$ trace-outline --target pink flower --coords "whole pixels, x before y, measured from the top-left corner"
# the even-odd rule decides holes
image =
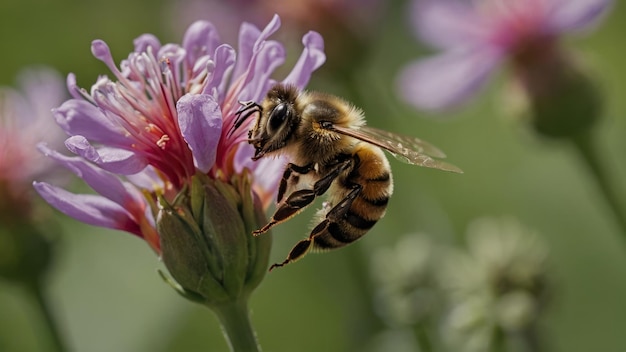
[[[409,64],[402,71],[399,77],[399,89],[404,100],[421,109],[436,110],[463,104],[482,88],[492,73],[505,61],[510,61],[516,66],[527,66],[554,51],[560,37],[567,33],[573,33],[588,29],[600,19],[610,5],[612,0],[413,0],[412,19],[418,35],[427,43],[444,52],[434,57]]]
[[[73,75],[68,76],[68,86],[73,98],[53,111],[57,122],[69,136],[65,144],[75,156],[65,156],[44,146],[39,147],[42,151],[74,172],[100,195],[74,194],[45,182],[36,182],[35,186],[44,199],[64,213],[89,224],[127,231],[145,239],[158,254],[161,250],[160,239],[156,229],[156,207],[161,198],[172,205],[179,194],[190,187],[192,178],[199,173],[207,175],[212,179],[227,182],[247,168],[252,172],[252,190],[267,205],[281,174],[282,163],[269,161],[252,164],[248,160],[255,150],[246,143],[246,125],[230,137],[227,133],[234,121],[240,100],[260,101],[275,82],[270,76],[285,60],[285,50],[279,42],[267,39],[281,26],[276,15],[262,31],[247,23],[241,24],[238,51],[221,41],[215,27],[210,22],[198,21],[188,27],[181,44],[161,44],[154,35],[144,34],[135,40],[135,50],[117,67],[105,42],[96,39],[92,44],[92,53],[112,71],[114,80],[102,75],[88,92],[77,87]],[[312,72],[324,62],[323,40],[316,32],[310,32],[303,37],[304,50],[294,68],[283,81],[302,87],[306,85]]]
[[[63,92],[63,80],[57,72],[46,68],[37,68],[24,71],[18,76],[19,90],[7,87],[0,87],[0,199],[0,203],[7,203],[6,207],[15,207],[15,202],[22,203],[29,203],[27,194],[33,179],[45,176],[50,173],[54,165],[36,151],[36,144],[42,140],[56,144],[62,140],[62,131],[54,124],[50,110],[62,102],[66,96]]]

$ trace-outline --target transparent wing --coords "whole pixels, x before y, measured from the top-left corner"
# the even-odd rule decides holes
[[[399,135],[391,132],[367,126],[363,126],[357,129],[346,128],[339,126],[332,126],[331,129],[337,132],[380,147],[388,151],[397,159],[405,163],[459,173],[463,171],[454,165],[432,158],[445,158],[445,154],[439,149],[433,145],[420,139],[413,137]]]

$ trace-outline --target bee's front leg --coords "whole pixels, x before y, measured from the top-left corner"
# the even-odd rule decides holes
[[[297,183],[297,179],[298,179],[300,175],[305,175],[314,169],[314,165],[315,164],[311,163],[305,166],[299,166],[290,162],[285,169],[279,187],[277,198],[277,203],[280,203],[282,201],[286,191],[289,184]]]

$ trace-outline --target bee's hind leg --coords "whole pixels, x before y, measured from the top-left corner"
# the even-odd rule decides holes
[[[270,271],[277,267],[281,267],[302,258],[314,245],[315,238],[324,234],[332,236],[328,231],[329,226],[337,221],[346,217],[351,206],[355,199],[362,192],[362,186],[358,184],[354,184],[351,192],[340,202],[329,211],[326,216],[325,219],[312,230],[308,238],[305,239],[298,242],[292,249],[285,260],[281,263],[274,264],[270,267]]]

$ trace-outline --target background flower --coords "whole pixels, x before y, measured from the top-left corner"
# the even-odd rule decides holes
[[[63,135],[62,130],[58,128],[51,117],[51,109],[61,103],[66,96],[63,87],[63,80],[57,72],[49,68],[40,67],[22,71],[18,77],[18,89],[7,87],[0,87],[0,202],[6,201],[8,197],[17,201],[22,197],[29,197],[31,183],[34,178],[49,176],[53,167],[53,163],[38,153],[35,146],[42,141],[46,141],[52,144],[60,144]]]
[[[441,329],[445,344],[451,349],[458,351],[485,351],[521,343],[523,351],[535,351],[538,347],[539,339],[537,328],[540,316],[544,309],[547,291],[546,262],[548,255],[548,248],[538,235],[527,229],[514,219],[510,218],[493,219],[484,217],[471,223],[467,231],[467,252],[454,250],[441,259],[440,283],[447,300],[448,312]]]
[[[31,183],[35,177],[44,177],[50,179],[56,174],[55,165],[37,152],[36,144],[44,139],[52,144],[60,144],[62,132],[53,122],[50,109],[61,102],[66,97],[63,93],[63,82],[59,74],[50,68],[39,67],[22,71],[18,77],[18,89],[0,86],[0,270],[2,276],[19,280],[39,280],[49,263],[49,236],[54,234],[52,220],[36,207],[35,193],[31,190]],[[48,223],[46,230],[37,228],[44,223]]]
[[[399,74],[399,94],[409,103],[421,109],[434,110],[452,107],[464,103],[478,92],[499,65],[506,61],[522,66],[531,64],[537,56],[545,56],[556,50],[561,36],[588,29],[598,22],[611,4],[611,0],[547,0],[513,1],[487,0],[473,1],[439,0],[413,0],[411,19],[418,35],[422,40],[435,48],[442,50],[441,54],[409,64]]]
[[[40,141],[44,140],[52,144],[60,144],[62,134],[60,129],[53,124],[50,110],[65,98],[61,76],[54,70],[44,67],[33,68],[20,72],[18,79],[19,89],[0,87],[0,279],[12,284],[19,289],[22,302],[29,302],[29,312],[36,313],[28,319],[41,338],[40,342],[49,350],[64,350],[62,338],[55,325],[54,310],[50,308],[48,293],[48,275],[52,266],[55,243],[58,236],[58,225],[50,213],[42,210],[31,186],[34,177],[51,179],[56,172],[54,165],[37,153],[36,144]]]

